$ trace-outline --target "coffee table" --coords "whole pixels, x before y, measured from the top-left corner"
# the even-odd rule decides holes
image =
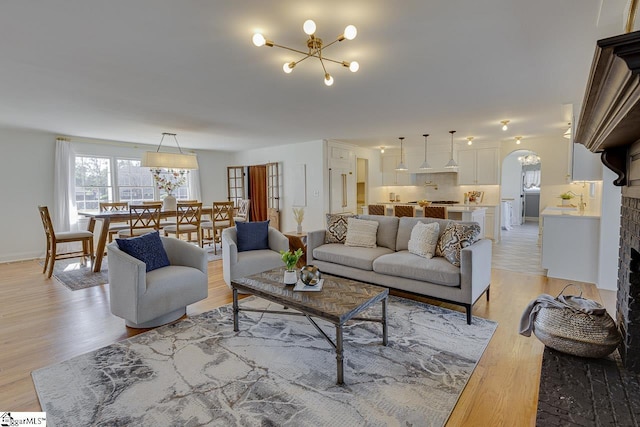
[[[382,343],[386,346],[388,342],[387,318],[387,303],[389,291],[385,288],[360,282],[354,280],[323,274],[324,283],[321,291],[315,292],[293,291],[293,286],[283,284],[283,277],[284,267],[232,280],[233,300],[234,331],[239,331],[239,311],[250,311],[305,316],[308,320],[330,344],[336,350],[337,370],[337,384],[344,384],[343,363],[343,328],[346,322],[353,320],[378,322],[382,324]],[[287,311],[262,310],[247,308],[240,308],[238,301],[238,291],[252,294],[275,303],[283,305]],[[380,318],[360,317],[354,317],[377,302],[382,302],[382,313]],[[336,337],[334,342],[311,317],[322,319],[335,325]]]

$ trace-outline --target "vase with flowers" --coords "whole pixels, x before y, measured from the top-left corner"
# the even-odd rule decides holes
[[[175,197],[173,194],[176,189],[184,185],[187,179],[187,170],[159,169],[151,169],[152,175],[158,189],[164,190],[167,194],[163,200],[163,210],[168,211],[175,211],[177,208],[177,202]]]
[[[284,273],[284,284],[297,284],[297,275],[295,269],[297,263],[300,258],[303,254],[302,249],[297,249],[294,253],[289,250],[285,251],[284,250],[280,251],[281,259],[285,263],[286,269]]]
[[[304,217],[304,208],[300,207],[301,208],[292,208],[294,216],[294,218],[297,223],[297,227],[296,231],[297,235],[302,233],[302,224]]]

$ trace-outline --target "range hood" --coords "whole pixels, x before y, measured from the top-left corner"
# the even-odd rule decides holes
[[[575,137],[575,142],[582,144],[591,151],[602,153],[601,157],[603,164],[619,175],[614,182],[615,186],[637,187],[640,196],[640,176],[630,173],[634,165],[640,170],[640,164],[632,165],[640,158],[640,30],[622,35],[598,40]]]

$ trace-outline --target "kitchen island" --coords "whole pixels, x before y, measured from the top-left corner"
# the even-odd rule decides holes
[[[432,204],[429,206],[443,206],[447,207],[447,219],[463,221],[470,221],[477,222],[481,228],[481,232],[479,238],[485,238],[485,219],[487,208],[483,206],[473,205],[454,205],[448,204],[446,205]],[[387,202],[380,202],[375,204],[381,204],[385,205],[386,213],[387,216],[393,216],[393,209],[394,205],[403,205],[416,206],[416,217],[424,217],[424,212],[422,207],[415,203]],[[363,214],[368,214],[368,208],[364,205],[363,210]]]

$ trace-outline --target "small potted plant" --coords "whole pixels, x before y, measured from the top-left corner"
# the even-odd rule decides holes
[[[281,259],[285,263],[286,267],[284,274],[284,284],[297,284],[297,275],[295,269],[297,263],[300,258],[303,254],[302,249],[297,249],[294,253],[289,250],[285,251],[280,251]]]
[[[562,205],[569,205],[570,203],[569,201],[575,196],[570,192],[564,192],[566,193],[562,193],[559,197],[560,197],[562,201]]]

